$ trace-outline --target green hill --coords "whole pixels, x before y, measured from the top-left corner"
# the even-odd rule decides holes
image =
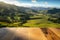
[[[39,10],[37,11],[30,8],[23,7],[19,7],[14,5],[7,4],[2,2],[0,2],[0,27],[59,27],[60,25],[60,9],[54,8],[53,8],[49,10]]]

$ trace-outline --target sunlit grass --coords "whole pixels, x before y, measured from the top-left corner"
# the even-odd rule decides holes
[[[47,21],[47,20],[42,19],[38,19],[36,20],[30,20],[26,23],[22,25],[24,26],[33,27],[59,27],[60,25],[60,24],[55,23]]]
[[[9,27],[60,27],[60,24],[51,22],[52,21],[48,21],[49,16],[43,15],[41,15],[37,16],[39,15],[35,16],[37,15],[30,17],[32,18],[39,18],[37,19],[26,20],[28,21],[22,25],[21,26],[21,22],[8,23],[4,22],[0,22],[1,25]],[[42,19],[39,19],[40,18]]]

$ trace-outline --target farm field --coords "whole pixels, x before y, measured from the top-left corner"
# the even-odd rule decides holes
[[[60,40],[60,28],[0,28],[0,40]]]

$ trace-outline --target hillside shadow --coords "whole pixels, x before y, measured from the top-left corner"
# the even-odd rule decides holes
[[[41,19],[43,19],[39,17],[37,18],[31,18],[28,20],[32,20]]]

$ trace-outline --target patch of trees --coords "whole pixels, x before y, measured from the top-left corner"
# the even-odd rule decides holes
[[[56,23],[59,23],[60,25],[60,18],[48,18],[48,22],[49,21]]]
[[[50,18],[49,16],[48,21],[51,21],[55,23],[60,23],[60,9],[54,8],[50,10],[49,9],[47,13],[51,14],[50,15]]]
[[[17,6],[4,3],[1,2],[0,5],[0,22],[5,22],[10,23],[21,22],[21,25],[27,22],[28,19],[29,21],[30,17],[30,16],[34,15],[32,14],[36,12],[35,11],[29,8],[21,7],[19,7]]]
[[[54,8],[50,10],[49,9],[47,13],[53,14],[60,13],[60,9]]]

